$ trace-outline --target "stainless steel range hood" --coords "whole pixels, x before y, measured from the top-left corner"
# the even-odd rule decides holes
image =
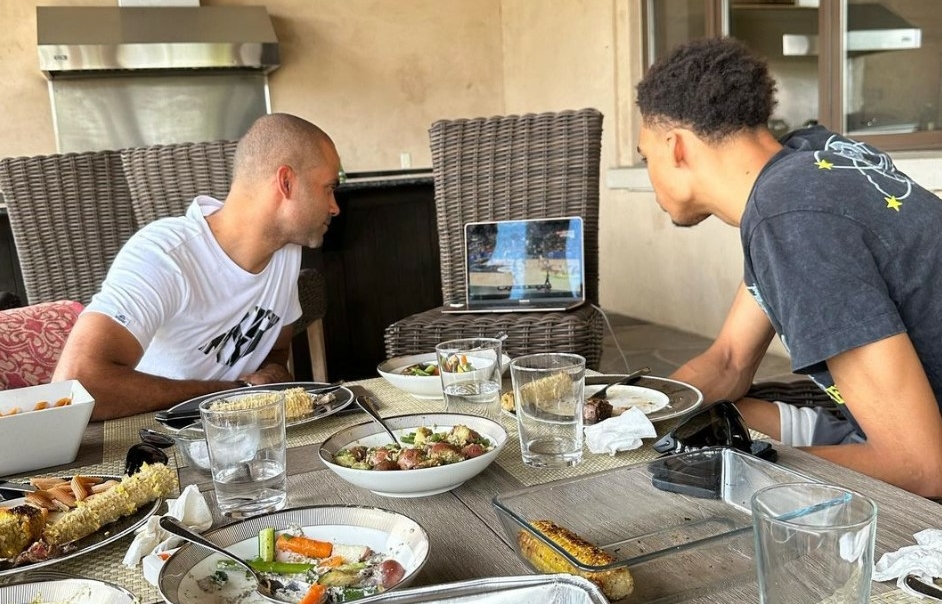
[[[37,11],[37,34],[40,69],[50,78],[99,74],[103,71],[180,70],[254,70],[266,73],[277,68],[279,61],[278,44],[270,18],[264,6],[134,7],[68,7],[38,6]]]
[[[846,52],[854,53],[894,50],[917,49],[921,47],[921,29],[910,24],[901,17],[881,4],[873,3],[849,4],[847,8],[847,23]],[[784,34],[782,38],[782,51],[784,56],[808,56],[817,55],[817,35],[793,34]]]

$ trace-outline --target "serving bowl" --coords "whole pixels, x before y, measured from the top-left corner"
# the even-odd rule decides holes
[[[436,352],[396,357],[388,359],[377,366],[377,372],[393,386],[417,398],[434,400],[443,398],[441,379],[438,375],[424,376],[406,375],[402,374],[403,370],[412,365],[430,363],[437,363]],[[509,356],[503,354],[501,360],[502,373],[506,373],[511,360]],[[479,358],[474,362],[482,362]]]
[[[69,463],[76,459],[81,441],[96,401],[76,379],[0,392],[0,433],[5,435],[0,441],[0,475],[16,474]],[[39,410],[35,410],[40,401],[48,403],[49,407]],[[52,406],[62,399],[68,399],[70,403],[60,406]]]
[[[357,445],[371,447],[389,444],[389,436],[372,420],[340,430],[325,440],[319,450],[319,455],[327,467],[340,477],[354,485],[387,497],[420,497],[446,492],[459,486],[481,472],[494,461],[508,440],[507,432],[499,423],[483,417],[471,415],[442,413],[401,415],[384,418],[388,426],[400,437],[422,427],[428,427],[437,432],[446,431],[457,425],[464,425],[477,432],[492,443],[493,448],[482,455],[452,464],[420,469],[385,471],[355,469],[339,465],[334,462],[334,455],[342,449]]]

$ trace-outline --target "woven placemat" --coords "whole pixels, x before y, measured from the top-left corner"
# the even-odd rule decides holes
[[[872,595],[870,599],[871,604],[916,604],[923,603],[927,601],[917,597],[915,597],[900,590],[895,590],[878,595]]]

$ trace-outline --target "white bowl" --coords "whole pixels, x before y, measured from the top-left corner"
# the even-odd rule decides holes
[[[422,376],[402,375],[402,370],[412,365],[422,363],[433,363],[437,362],[435,351],[428,353],[390,358],[376,366],[378,373],[392,385],[401,390],[421,399],[443,399],[441,379],[439,376]],[[501,360],[502,373],[507,373],[511,359],[505,353]]]
[[[497,456],[506,443],[508,434],[500,424],[487,418],[471,415],[441,413],[415,414],[388,417],[383,419],[397,435],[404,435],[423,426],[432,428],[436,432],[447,430],[456,425],[465,425],[493,442],[493,449],[480,456],[453,464],[422,469],[383,471],[353,469],[334,463],[333,456],[340,450],[354,445],[377,446],[388,444],[390,439],[377,423],[369,421],[343,429],[326,439],[319,449],[320,457],[331,471],[350,483],[378,494],[391,497],[420,497],[446,492],[459,486],[485,469]]]
[[[0,434],[6,435],[0,441],[0,475],[16,474],[69,463],[76,459],[83,435],[89,421],[94,405],[94,399],[78,381],[70,380],[0,392],[0,412],[5,414],[18,407],[21,412],[0,417]],[[37,403],[44,400],[53,405],[57,400],[67,397],[71,398],[71,404],[39,410],[33,410]]]

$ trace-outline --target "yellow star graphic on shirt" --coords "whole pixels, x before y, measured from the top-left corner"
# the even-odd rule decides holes
[[[887,203],[887,207],[894,210],[898,212],[902,204],[903,203],[894,196],[884,198]]]
[[[825,159],[821,159],[816,162],[817,168],[825,170],[829,170],[833,167],[833,163],[832,163]]]

